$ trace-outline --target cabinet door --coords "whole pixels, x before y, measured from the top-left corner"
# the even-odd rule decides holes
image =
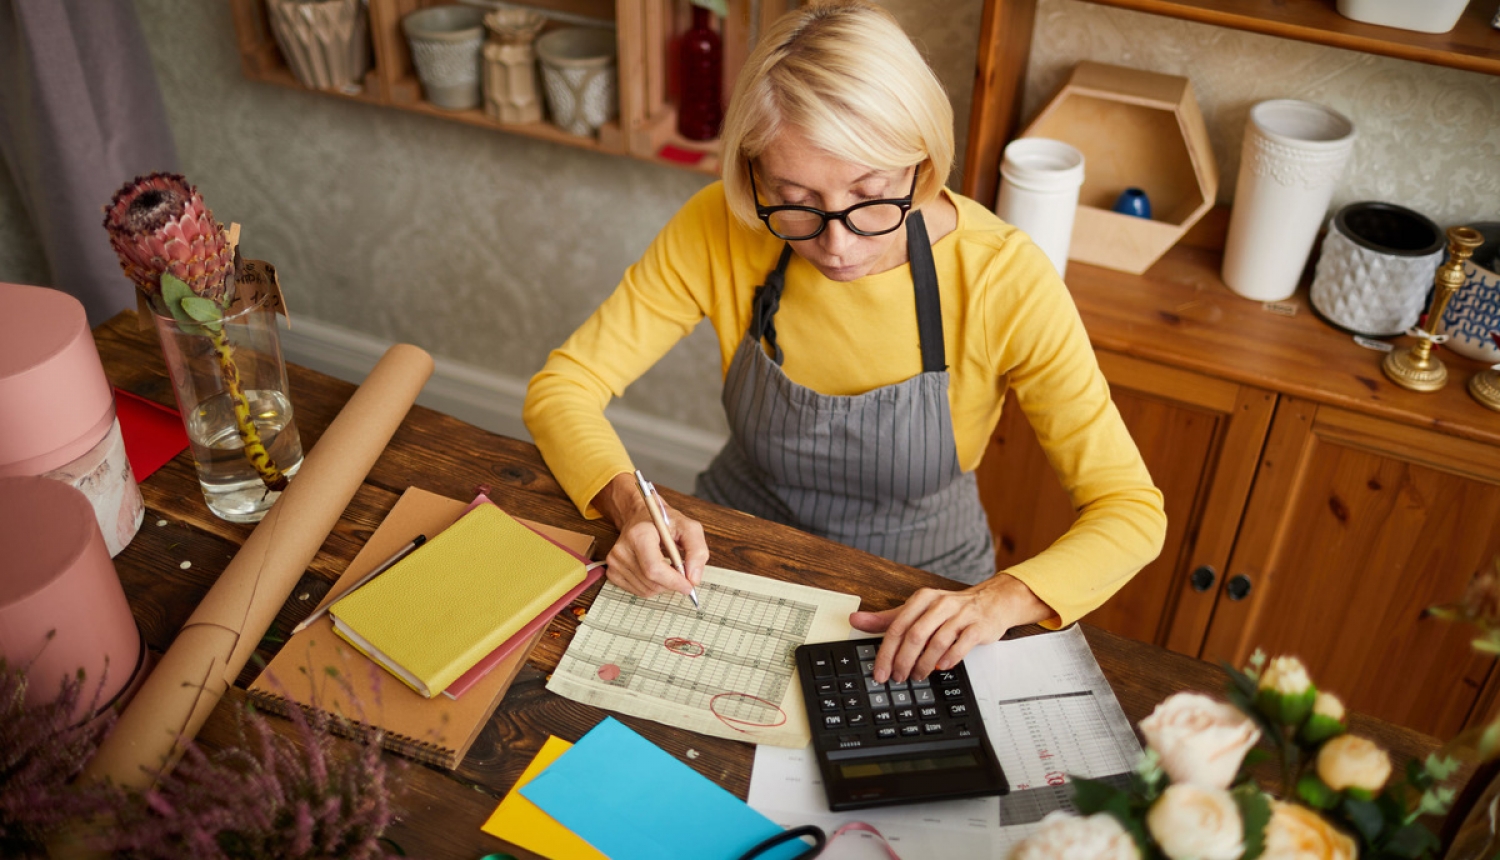
[[[1169,524],[1163,553],[1087,620],[1109,631],[1197,656],[1212,610],[1220,572],[1225,567],[1276,399],[1272,393],[1102,350],[1098,356],[1115,402],[1165,500]],[[981,496],[988,512],[1000,570],[1031,557],[1065,533],[1076,514],[1020,409],[1009,401],[978,471]],[[1201,567],[1214,579],[1201,591],[1193,589],[1193,573]]]
[[[1490,446],[1285,397],[1275,420],[1228,571],[1250,589],[1242,599],[1232,599],[1227,589],[1219,599],[1203,657],[1244,665],[1255,649],[1301,657],[1319,686],[1336,693],[1354,710],[1446,738],[1484,711],[1494,661],[1471,651],[1472,628],[1422,618],[1423,608],[1459,597],[1471,575],[1500,551],[1500,452]]]

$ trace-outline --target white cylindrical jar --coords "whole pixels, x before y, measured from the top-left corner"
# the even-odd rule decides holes
[[[1276,301],[1290,297],[1295,291],[1355,142],[1356,132],[1352,122],[1342,114],[1321,105],[1299,100],[1270,100],[1252,106],[1246,126],[1240,166],[1222,268],[1223,281],[1237,294],[1256,301]]]
[[[1064,142],[1043,138],[1021,138],[1005,146],[1000,171],[1002,179],[995,211],[1000,218],[1026,232],[1050,259],[1060,276],[1064,275],[1081,185],[1084,179],[1084,157],[1078,149]]]

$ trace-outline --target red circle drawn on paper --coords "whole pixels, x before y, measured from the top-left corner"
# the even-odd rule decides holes
[[[613,682],[621,675],[621,669],[618,665],[610,663],[600,666],[597,672],[598,677],[605,682]]]
[[[784,710],[774,703],[749,693],[727,691],[715,695],[710,699],[709,706],[710,711],[719,719],[731,728],[744,733],[749,733],[749,729],[740,728],[740,726],[748,726],[752,728],[773,728],[786,724],[788,717]],[[759,723],[720,714],[716,708],[719,698],[731,696],[755,701],[775,709],[780,716],[779,720],[767,723]]]
[[[702,644],[693,640],[680,637],[668,637],[664,642],[664,647],[672,653],[690,658],[696,658],[702,656],[706,653],[706,647]]]

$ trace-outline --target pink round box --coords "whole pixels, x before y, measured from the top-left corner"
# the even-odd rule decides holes
[[[127,457],[115,414],[114,400],[80,302],[66,293],[48,288],[0,283],[0,306],[7,310],[0,318],[0,477],[44,475],[80,489],[92,504],[111,556],[118,554],[132,539],[144,518],[144,505]]]
[[[0,653],[11,666],[28,667],[27,705],[36,706],[55,700],[62,680],[83,671],[83,692],[75,719],[84,719],[90,702],[106,708],[129,696],[144,666],[144,646],[92,508],[82,492],[59,481],[37,477],[0,477],[0,555],[5,559],[6,575],[0,578]]]

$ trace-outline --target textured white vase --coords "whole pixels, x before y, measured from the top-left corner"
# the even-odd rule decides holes
[[[1255,104],[1248,118],[1222,269],[1223,281],[1236,293],[1251,300],[1276,301],[1293,295],[1337,186],[1347,163],[1357,134],[1350,119],[1322,105],[1296,100],[1272,100]]]
[[[1081,185],[1084,180],[1084,156],[1078,149],[1064,142],[1043,138],[1023,138],[1011,142],[1004,149],[1000,171],[1002,179],[995,210],[1000,218],[1027,233],[1049,258],[1061,277],[1065,273]]]
[[[1443,231],[1428,218],[1412,210],[1392,204],[1366,201],[1347,205],[1339,209],[1324,240],[1309,295],[1314,308],[1328,321],[1351,332],[1377,337],[1395,336],[1415,325],[1425,307],[1435,271],[1442,258],[1445,244]]]

